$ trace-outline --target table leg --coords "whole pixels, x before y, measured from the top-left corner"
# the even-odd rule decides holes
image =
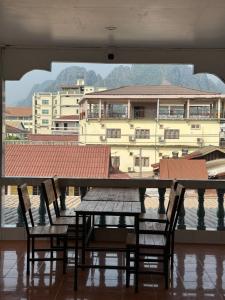
[[[85,254],[86,238],[86,214],[83,214],[82,223],[83,223],[82,226],[82,263],[84,266],[85,262]]]
[[[135,251],[134,256],[135,254],[135,261],[134,259],[135,265],[135,275],[134,273],[135,277],[134,281],[135,283],[135,292],[138,292],[138,287],[139,271],[139,218],[137,214],[135,217],[135,228],[136,238]]]
[[[78,244],[79,240],[78,242],[79,228],[79,214],[80,213],[76,212],[76,227],[75,244],[75,259],[74,276],[74,290],[77,290],[78,271]]]
[[[119,227],[121,228],[125,228],[126,227],[125,216],[119,216]]]
[[[100,215],[100,219],[99,224],[101,227],[105,227],[106,223],[106,216],[104,215]]]

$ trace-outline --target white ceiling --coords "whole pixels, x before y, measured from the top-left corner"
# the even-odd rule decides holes
[[[0,0],[0,45],[26,46],[31,47],[35,46],[68,47],[134,47],[175,48],[225,48],[225,0],[126,0],[36,0]],[[111,26],[115,26],[116,30],[106,30]]]
[[[79,0],[0,0],[0,58],[3,62],[2,67],[3,78],[11,80],[18,79],[27,72],[33,69],[41,69],[50,70],[52,61],[79,62],[128,63],[174,63],[193,64],[196,72],[206,72],[218,75],[225,80],[225,0]],[[108,58],[109,53],[115,54],[113,61]]]

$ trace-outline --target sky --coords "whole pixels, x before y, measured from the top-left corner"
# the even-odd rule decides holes
[[[15,81],[6,81],[6,105],[14,105],[21,100],[26,98],[31,89],[35,84],[39,84],[47,80],[54,80],[62,70],[68,67],[73,66],[80,66],[84,67],[88,70],[93,70],[97,73],[101,74],[104,78],[117,64],[96,64],[86,63],[52,63],[52,67],[51,71],[38,70],[34,70],[27,73],[19,80]]]
[[[79,66],[84,67],[88,70],[93,70],[98,73],[104,77],[108,75],[112,70],[116,66],[119,64],[111,64],[89,63],[52,63],[52,67],[51,71],[39,70],[34,70],[27,73],[19,80],[15,81],[6,81],[6,105],[11,106],[15,105],[20,101],[26,98],[32,88],[34,84],[39,84],[47,80],[54,80],[59,74],[62,70],[68,67],[73,66]],[[208,75],[215,81],[220,80],[216,76],[212,75]]]

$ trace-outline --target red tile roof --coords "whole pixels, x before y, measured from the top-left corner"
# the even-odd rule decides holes
[[[6,176],[44,176],[48,177],[56,175],[61,177],[98,178],[109,178],[110,156],[110,147],[106,146],[82,146],[48,145],[30,145],[8,144],[5,146],[6,158],[5,164],[6,168]]]
[[[206,164],[205,160],[198,160],[176,159],[161,159],[160,162],[160,179],[196,179],[207,180],[208,178],[208,172],[207,174]]]
[[[28,140],[33,141],[71,141],[78,142],[78,135],[60,135],[42,134],[29,134],[28,136]]]
[[[18,116],[27,116],[32,117],[32,107],[6,107],[6,117],[7,115]]]

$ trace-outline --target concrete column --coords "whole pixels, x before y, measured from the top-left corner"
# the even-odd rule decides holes
[[[220,119],[221,117],[221,98],[219,98],[218,101],[218,106],[217,111],[218,115],[217,118]]]
[[[0,47],[0,104],[1,102],[0,109],[0,125],[1,131],[0,138],[1,150],[0,169],[0,175],[2,178],[5,174],[5,148],[3,142],[5,138],[5,119],[4,121],[5,113],[5,91],[4,70],[4,53],[5,49]],[[0,193],[0,228],[3,223],[3,215],[4,217],[3,210],[4,190],[4,187],[2,187]]]
[[[85,119],[88,119],[88,102],[86,99],[85,104]]]
[[[131,117],[131,108],[130,99],[128,99],[128,119],[132,118]]]
[[[190,99],[187,99],[186,112],[186,118],[189,119],[190,115]]]
[[[101,99],[99,99],[99,119],[101,119],[101,113],[102,103]]]
[[[161,100],[157,99],[157,117],[156,115],[157,122],[159,119],[159,113],[160,105],[160,101]]]

